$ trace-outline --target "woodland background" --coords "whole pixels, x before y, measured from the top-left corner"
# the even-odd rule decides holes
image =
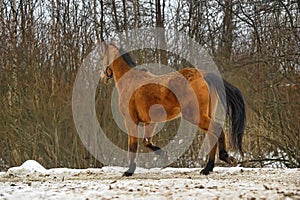
[[[254,166],[261,167],[267,165],[282,167],[300,167],[300,90],[300,0],[279,0],[275,1],[265,0],[201,0],[197,1],[175,0],[115,0],[111,1],[95,0],[86,1],[82,0],[0,0],[0,157],[0,171],[18,165],[29,159],[36,160],[46,167],[67,167],[82,168],[103,166],[89,154],[81,142],[74,125],[71,105],[72,91],[77,72],[86,56],[99,38],[113,39],[117,32],[144,27],[158,27],[174,29],[185,33],[207,49],[225,78],[238,87],[244,94],[247,105],[247,126],[244,139],[245,156],[240,163],[244,166]],[[111,114],[110,100],[113,84],[107,86],[99,82],[96,98],[97,114],[110,139],[126,150],[127,141],[126,136],[115,125]],[[203,160],[198,160],[198,153],[204,134],[200,133],[191,146],[172,166],[191,167],[201,166]],[[168,142],[176,129],[176,121],[168,124],[155,138],[155,142],[162,145]],[[177,68],[180,64],[168,60],[168,52],[153,52],[157,61]],[[144,58],[137,54],[135,57],[140,64]]]

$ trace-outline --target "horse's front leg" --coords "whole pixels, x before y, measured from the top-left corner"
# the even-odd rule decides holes
[[[132,176],[136,168],[135,158],[136,158],[138,147],[138,125],[134,124],[130,124],[126,123],[127,132],[128,136],[128,143],[129,161],[129,169],[125,172],[124,172],[123,176]]]
[[[136,165],[135,160],[137,152],[138,146],[138,138],[130,135],[128,135],[128,143],[129,159],[129,169],[125,172],[124,172],[123,176],[132,176],[136,168]]]

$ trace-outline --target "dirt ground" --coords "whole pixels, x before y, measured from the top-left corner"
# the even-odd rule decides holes
[[[135,174],[131,177],[122,177],[122,172],[126,169],[119,167],[105,167],[101,169],[50,169],[40,172],[35,171],[31,172],[25,171],[12,170],[0,173],[0,199],[150,199],[237,199],[300,199],[300,169],[241,168],[239,167],[232,168],[216,167],[213,173],[207,176],[200,175],[200,169],[193,168],[193,169],[184,168],[146,169],[138,168]]]

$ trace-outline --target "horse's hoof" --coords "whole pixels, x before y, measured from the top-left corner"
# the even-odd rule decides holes
[[[133,175],[133,172],[125,171],[127,172],[124,172],[123,176],[128,177]]]
[[[201,170],[200,173],[200,174],[204,175],[208,175],[210,172],[210,170],[209,170],[205,168]]]
[[[127,176],[126,177],[132,176],[135,171],[136,167],[136,163],[131,163],[128,170],[125,172],[124,172],[123,176]]]
[[[159,148],[160,149],[158,149],[153,152],[157,155],[162,156],[165,152]]]
[[[238,163],[236,159],[234,157],[230,156],[229,156],[227,160],[228,164],[229,164],[234,167],[236,167]]]

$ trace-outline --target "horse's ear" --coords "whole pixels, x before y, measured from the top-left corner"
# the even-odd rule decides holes
[[[101,39],[99,42],[100,47],[100,51],[103,52],[107,49],[107,43],[103,40]]]
[[[120,47],[117,43],[117,42],[113,40],[112,42],[111,40],[111,44],[118,48],[119,50],[120,48]]]

